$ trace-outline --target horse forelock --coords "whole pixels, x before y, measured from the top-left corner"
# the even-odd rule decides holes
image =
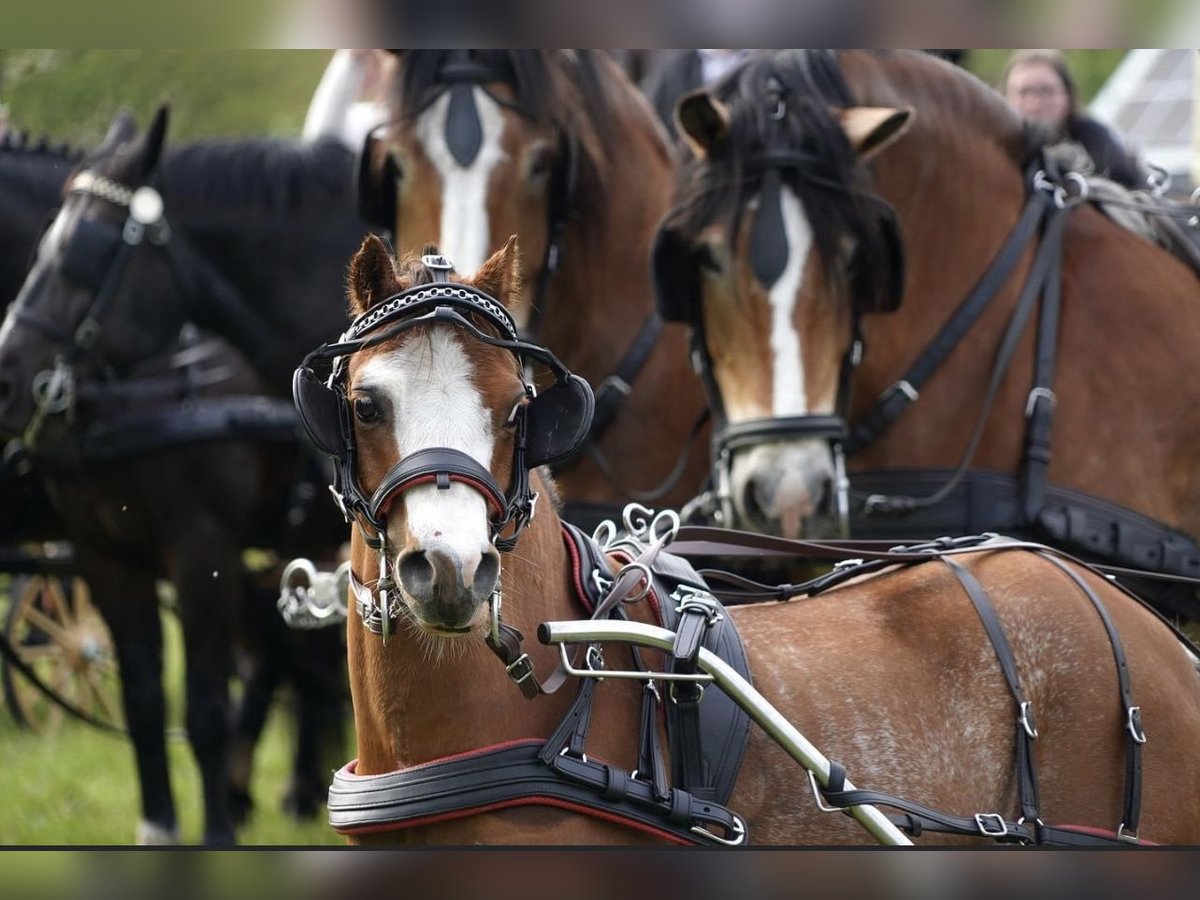
[[[872,198],[871,179],[831,110],[852,105],[856,102],[835,55],[826,51],[780,51],[756,54],[712,87],[712,95],[729,109],[730,120],[726,137],[710,146],[705,157],[692,159],[682,169],[677,183],[676,204],[666,223],[686,236],[695,237],[708,223],[724,222],[731,239],[737,234],[748,203],[762,188],[764,172],[756,161],[769,151],[783,149],[807,156],[803,169],[791,166],[780,168],[781,183],[799,198],[813,229],[813,242],[832,285],[844,284],[842,239],[852,237],[866,260],[887,258],[878,222],[879,206]],[[783,117],[777,120],[778,103],[782,103]]]
[[[470,60],[495,71],[498,80],[510,84],[516,110],[537,125],[551,129],[568,140],[577,156],[578,174],[581,190],[603,185],[614,154],[616,132],[612,124],[619,111],[600,71],[601,62],[593,51],[501,50],[470,50]],[[411,123],[434,103],[449,87],[442,73],[454,50],[417,50],[404,53],[394,89],[390,94],[391,114],[398,121]]]

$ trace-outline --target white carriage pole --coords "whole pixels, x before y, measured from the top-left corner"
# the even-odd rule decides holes
[[[792,725],[748,682],[726,663],[706,649],[700,648],[698,665],[773,739],[802,766],[814,775],[823,787],[828,785],[830,761]],[[539,628],[539,639],[546,644],[586,643],[612,641],[670,651],[674,644],[675,634],[669,630],[640,623],[602,620],[544,622]],[[881,843],[891,845],[911,845],[912,841],[873,805],[863,804],[849,807],[845,810]],[[854,785],[846,778],[844,788],[853,791]]]

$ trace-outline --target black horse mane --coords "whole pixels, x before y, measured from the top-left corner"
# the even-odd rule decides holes
[[[338,140],[331,138],[308,142],[292,139],[243,138],[239,139],[204,139],[168,149],[160,166],[163,188],[172,200],[202,206],[233,207],[292,213],[328,208],[331,203],[348,199],[351,189],[351,154]]]
[[[730,225],[730,234],[736,235],[748,199],[761,188],[762,172],[754,160],[781,146],[808,157],[803,169],[789,167],[781,170],[782,182],[799,196],[813,231],[814,241],[832,283],[844,283],[842,238],[850,236],[858,243],[856,258],[868,261],[887,259],[884,237],[877,225],[880,209],[872,194],[870,178],[829,107],[846,108],[857,102],[833,52],[798,50],[757,52],[711,88],[710,93],[728,108],[731,117],[727,135],[710,146],[704,159],[692,159],[680,170],[676,193],[677,204],[664,224],[691,239],[708,223],[724,219]],[[887,275],[879,265],[857,274],[858,284],[867,291],[881,290]],[[780,108],[776,95],[785,113],[781,120],[772,118]]]
[[[83,150],[72,146],[67,142],[51,143],[49,137],[43,133],[35,141],[27,130],[8,130],[0,138],[0,152],[51,157],[67,162],[77,162],[84,156]]]

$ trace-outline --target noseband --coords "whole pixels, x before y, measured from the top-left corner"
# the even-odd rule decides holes
[[[300,418],[311,441],[334,461],[333,497],[348,522],[356,522],[366,542],[379,556],[378,602],[363,585],[354,585],[364,625],[386,637],[391,623],[400,613],[399,599],[387,597],[395,588],[387,544],[387,514],[394,500],[407,491],[429,483],[444,491],[455,481],[481,493],[490,511],[489,523],[492,543],[501,551],[511,550],[534,515],[538,496],[530,487],[529,470],[573,454],[587,435],[594,406],[591,388],[545,348],[520,340],[513,319],[498,301],[469,285],[447,280],[453,266],[441,256],[428,255],[421,260],[437,280],[398,293],[361,314],[335,343],[324,345],[310,353],[294,374],[293,393]],[[511,351],[521,368],[527,359],[537,360],[551,370],[556,382],[540,395],[526,382],[523,398],[512,408],[506,423],[514,435],[512,483],[505,492],[485,466],[461,450],[443,447],[426,448],[403,457],[385,474],[377,488],[369,494],[358,481],[356,444],[348,387],[348,358],[353,354],[380,345],[415,327],[449,323],[476,340]],[[483,320],[494,333],[479,328],[468,316]]]

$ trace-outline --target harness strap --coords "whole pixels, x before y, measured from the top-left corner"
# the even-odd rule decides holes
[[[601,382],[595,392],[595,409],[589,433],[589,441],[597,442],[614,420],[623,402],[631,393],[633,384],[651,355],[663,328],[663,322],[656,310],[652,311],[643,322],[637,334],[618,364],[615,371]]]
[[[556,754],[548,767],[541,757],[546,744],[535,738],[437,760],[383,775],[356,776],[353,761],[334,774],[328,797],[329,821],[342,834],[358,834],[414,827],[517,806],[530,805],[557,807],[634,828],[679,844],[718,844],[728,840],[745,841],[745,823],[720,804],[697,801],[675,788],[667,799],[656,798],[653,786],[601,761]]]
[[[944,556],[940,558],[958,579],[976,610],[995,651],[1003,674],[1018,709],[1016,736],[1016,765],[1018,781],[1018,790],[1023,822],[1035,823],[1039,820],[1037,804],[1037,784],[1033,761],[1032,742],[1038,734],[1031,704],[1021,689],[1014,656],[993,604],[982,586],[971,572],[953,559]]]
[[[889,429],[917,397],[922,387],[937,370],[988,306],[1005,282],[1051,206],[1052,198],[1044,191],[1035,191],[1029,198],[1020,217],[996,256],[955,312],[904,375],[882,394],[871,409],[853,429],[845,450],[849,455],[870,445]]]
[[[1126,769],[1125,774],[1125,790],[1122,819],[1117,830],[1117,836],[1136,841],[1140,815],[1142,768],[1141,746],[1145,743],[1146,737],[1141,725],[1140,707],[1134,705],[1126,656],[1117,630],[1104,604],[1092,588],[1077,573],[1049,554],[1043,552],[1039,554],[1066,574],[1089,599],[1105,627],[1113,653],[1124,723]]]
[[[1060,246],[1053,256],[1044,287],[1037,334],[1033,382],[1026,408],[1027,426],[1020,472],[1021,486],[1021,510],[1024,521],[1029,524],[1036,522],[1044,504],[1051,451],[1052,426],[1056,403],[1053,384],[1061,294],[1061,258],[1062,228],[1047,231],[1047,239],[1052,233]]]

